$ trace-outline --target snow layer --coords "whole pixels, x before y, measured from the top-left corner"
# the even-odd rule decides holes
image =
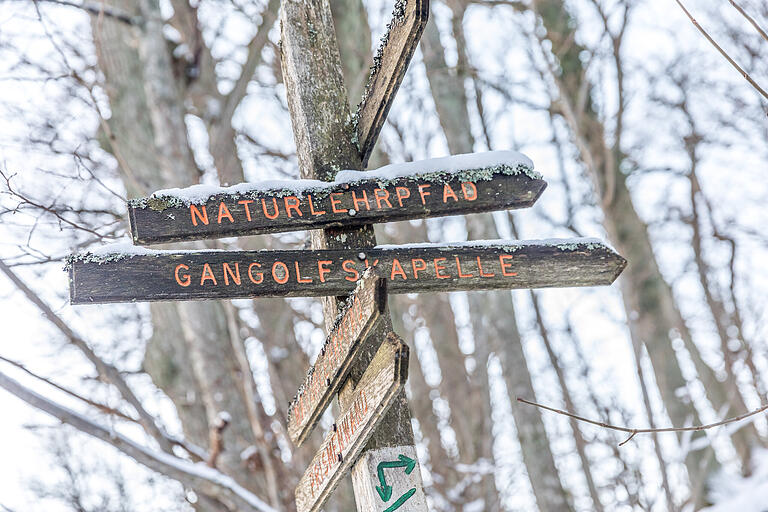
[[[363,171],[344,170],[339,172],[336,177],[335,183],[352,183],[366,179],[389,180],[400,178],[416,176],[433,173],[454,173],[467,170],[493,168],[502,166],[534,168],[532,160],[521,153],[514,151],[492,151],[488,152],[456,155],[452,156],[399,164],[391,164],[375,170]]]
[[[712,490],[709,497],[715,505],[704,509],[700,512],[766,512],[768,508],[768,450],[761,450],[754,453],[755,469],[754,473],[749,478],[739,478],[723,475],[714,478],[712,482]]]
[[[300,197],[308,193],[327,193],[333,188],[345,184],[351,185],[364,180],[376,180],[382,182],[405,178],[424,178],[429,176],[471,173],[475,180],[490,179],[494,173],[515,174],[525,174],[534,179],[540,179],[541,175],[534,171],[531,159],[521,153],[514,151],[493,151],[458,155],[399,164],[391,164],[375,170],[365,171],[345,170],[339,171],[334,182],[325,182],[317,180],[269,180],[251,183],[244,183],[228,187],[221,187],[201,184],[185,188],[177,188],[165,189],[154,192],[151,197],[157,199],[169,199],[180,204],[169,204],[175,206],[204,203],[211,197],[217,195],[231,195],[246,196],[250,194],[268,191],[273,194],[277,192],[283,195],[293,195]],[[132,206],[142,208],[151,206],[151,202],[144,198],[129,201]]]

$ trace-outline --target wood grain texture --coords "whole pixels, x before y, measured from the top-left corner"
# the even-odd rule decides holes
[[[390,334],[383,342],[355,389],[353,398],[348,408],[337,420],[334,427],[328,433],[321,447],[298,484],[295,492],[297,512],[311,512],[319,510],[331,494],[339,482],[351,468],[361,453],[368,439],[381,421],[396,395],[407,380],[409,352],[407,345],[395,334]]]
[[[498,171],[489,179],[483,179],[444,175],[438,181],[434,176],[421,178],[401,178],[384,182],[372,179],[353,184],[330,185],[299,197],[279,188],[257,192],[213,195],[201,204],[188,205],[161,197],[130,201],[128,209],[132,238],[135,244],[143,245],[169,242],[261,234],[323,228],[363,226],[367,224],[531,207],[546,187],[546,182],[523,173],[513,175]]]
[[[376,328],[386,309],[387,302],[386,281],[369,269],[358,282],[355,290],[348,300],[346,308],[338,319],[313,365],[309,370],[296,396],[288,407],[288,433],[294,443],[299,446],[306,440],[341,386],[351,367],[355,362],[363,341]]]
[[[392,246],[363,250],[249,251],[208,251],[186,252],[158,251],[154,253],[130,256],[113,255],[94,260],[87,255],[70,263],[70,300],[74,304],[147,301],[293,296],[336,296],[349,294],[367,267],[375,267],[378,274],[387,279],[389,293],[414,293],[442,291],[590,286],[611,284],[625,267],[626,261],[605,244],[592,241],[554,245],[548,242],[529,242],[517,245],[510,241],[506,243],[485,243],[480,245]]]
[[[427,509],[426,497],[423,488],[421,473],[417,465],[411,466],[411,462],[418,459],[415,445],[380,448],[368,451],[358,459],[351,475],[357,491],[364,490],[355,494],[357,512],[420,512]],[[385,484],[381,482],[383,476]]]
[[[363,165],[367,162],[409,65],[427,22],[429,14],[429,0],[396,0],[395,11],[387,32],[375,57],[368,83],[357,114],[357,131]]]

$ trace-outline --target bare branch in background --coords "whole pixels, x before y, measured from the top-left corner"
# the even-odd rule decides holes
[[[139,25],[141,22],[141,18],[132,16],[125,12],[119,9],[105,5],[103,1],[96,2],[88,1],[76,2],[72,0],[32,0],[36,3],[45,3],[78,8],[87,12],[92,15],[103,16],[109,17],[130,25]]]
[[[0,269],[24,294],[28,299],[40,309],[45,317],[52,323],[68,338],[70,342],[78,348],[94,366],[99,374],[105,381],[110,382],[118,389],[123,397],[136,411],[141,419],[141,423],[147,432],[154,437],[164,451],[171,454],[173,444],[180,444],[158,426],[154,418],[144,407],[120,373],[118,369],[103,360],[92,350],[87,342],[79,336],[30,288],[6,265],[4,261],[0,260]],[[202,450],[190,446],[186,443],[180,443],[191,454],[199,455]]]
[[[171,455],[155,452],[114,431],[96,423],[76,412],[68,409],[32,391],[0,372],[0,387],[32,406],[89,435],[108,443],[138,462],[155,471],[175,479],[188,486],[196,489],[224,503],[230,511],[255,512],[276,512],[258,497],[238,484],[231,478],[210,467],[189,462]]]
[[[758,32],[762,38],[768,41],[768,35],[748,13],[739,5],[733,0],[728,0],[731,4]]]
[[[652,433],[677,432],[693,432],[706,430],[740,421],[759,414],[768,410],[768,403],[764,404],[759,408],[735,417],[725,419],[718,422],[702,425],[683,427],[649,428],[633,428],[614,425],[582,417],[570,412],[544,405],[518,397],[517,401],[559,414],[580,421],[599,426],[603,428],[629,433],[630,435],[627,439],[620,443],[620,446],[626,444],[637,434]]]
[[[746,71],[743,70],[728,54],[709,34],[698,22],[691,14],[680,0],[674,0],[676,2],[694,25],[704,36],[718,51],[734,68],[738,70],[741,75],[766,99],[768,100],[768,93],[757,84]]]

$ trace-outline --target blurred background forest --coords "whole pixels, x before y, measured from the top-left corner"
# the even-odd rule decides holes
[[[605,237],[630,263],[616,285],[610,288],[433,294],[390,298],[394,327],[413,348],[408,392],[427,495],[433,511],[700,510],[763,512],[768,502],[768,423],[764,414],[708,431],[634,436],[601,428],[517,402],[518,396],[603,422],[633,427],[695,426],[755,410],[767,402],[768,374],[768,234],[768,103],[702,35],[674,0],[431,0],[431,18],[368,167],[460,153],[514,149],[529,155],[550,185],[533,210],[377,225],[379,243],[588,236]],[[197,511],[247,510],[225,506],[219,487],[187,479],[153,460],[205,461],[212,435],[224,438],[216,468],[278,510],[294,511],[293,490],[334,415],[330,411],[306,447],[295,450],[285,433],[286,407],[324,340],[322,308],[316,299],[275,299],[69,307],[67,277],[61,270],[67,254],[127,238],[126,200],[161,188],[299,177],[281,73],[277,0],[0,0],[0,325],[0,387],[11,381],[67,406],[150,454],[148,463],[111,437],[99,442],[0,391],[0,510]],[[759,84],[768,85],[768,3],[760,0],[686,0],[685,5],[713,39]],[[392,14],[392,0],[330,0],[352,112],[360,99],[374,52]],[[216,240],[207,246],[223,248],[303,248],[307,233]],[[325,510],[354,510],[351,486],[345,481]]]

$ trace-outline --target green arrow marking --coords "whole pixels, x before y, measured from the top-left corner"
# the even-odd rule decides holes
[[[392,512],[396,510],[401,506],[416,492],[416,488],[412,488],[404,494],[394,503],[383,512]]]
[[[400,454],[397,461],[388,461],[382,462],[376,467],[380,485],[375,488],[381,499],[385,502],[389,501],[392,495],[392,487],[387,484],[384,472],[384,469],[391,468],[405,468],[405,472],[408,476],[416,467],[416,460],[410,458],[404,455]],[[397,509],[415,493],[415,488],[408,491],[402,496],[391,506],[384,512],[390,512]]]

